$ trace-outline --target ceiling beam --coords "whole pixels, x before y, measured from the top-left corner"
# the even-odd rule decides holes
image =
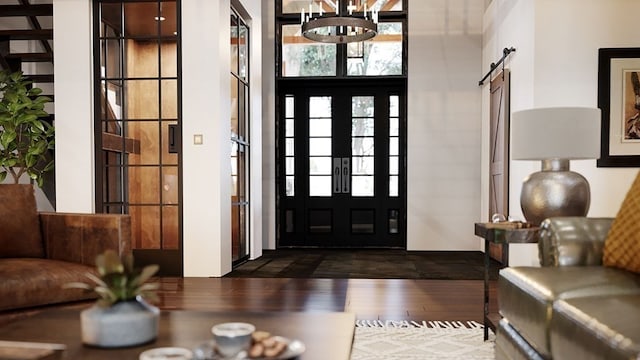
[[[53,13],[53,4],[36,4],[32,5],[26,4],[21,5],[0,5],[0,17],[6,17],[29,16],[51,16]]]

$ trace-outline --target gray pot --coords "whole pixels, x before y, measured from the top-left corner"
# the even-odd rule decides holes
[[[159,308],[146,303],[142,298],[129,301],[119,302],[109,307],[102,307],[95,305],[81,312],[81,324],[82,340],[84,344],[101,347],[122,347],[138,345],[152,341],[157,337],[158,332]]]

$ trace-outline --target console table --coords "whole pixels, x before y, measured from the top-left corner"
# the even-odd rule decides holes
[[[505,259],[504,267],[508,266],[509,250],[509,244],[514,243],[537,243],[538,237],[539,227],[532,226],[520,228],[512,227],[506,223],[475,223],[475,235],[484,238],[484,246],[484,340],[488,340],[488,331],[490,327],[495,332],[496,326],[500,319],[499,313],[490,313],[489,308],[489,276],[490,260],[489,249],[491,243],[503,244],[503,259]]]

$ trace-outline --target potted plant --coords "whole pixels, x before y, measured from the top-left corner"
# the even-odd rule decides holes
[[[113,250],[108,250],[96,258],[97,275],[88,272],[86,276],[93,281],[93,284],[78,282],[69,283],[66,287],[73,288],[80,288],[95,292],[99,296],[95,305],[81,312],[81,320],[82,340],[85,344],[102,347],[116,347],[131,346],[146,343],[155,339],[158,333],[159,309],[149,303],[145,299],[153,300],[157,299],[155,292],[158,284],[146,282],[159,270],[158,265],[149,265],[141,269],[135,268],[133,256],[129,253],[121,257]]]
[[[52,100],[45,96],[40,96],[42,90],[37,87],[31,87],[32,82],[20,71],[14,73],[4,69],[0,74],[0,140],[0,182],[5,180],[8,174],[12,175],[13,181],[16,185],[23,174],[28,174],[29,178],[42,188],[43,182],[43,174],[53,169],[54,161],[51,156],[47,157],[47,151],[54,149],[54,126],[44,119],[49,115],[44,109],[45,104]]]

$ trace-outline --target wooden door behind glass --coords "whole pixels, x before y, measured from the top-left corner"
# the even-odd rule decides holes
[[[401,92],[391,88],[377,89],[328,89],[324,86],[322,90],[298,89],[283,94],[279,143],[279,197],[280,201],[279,246],[350,247],[406,247],[404,224],[405,212],[402,134],[404,125]]]

